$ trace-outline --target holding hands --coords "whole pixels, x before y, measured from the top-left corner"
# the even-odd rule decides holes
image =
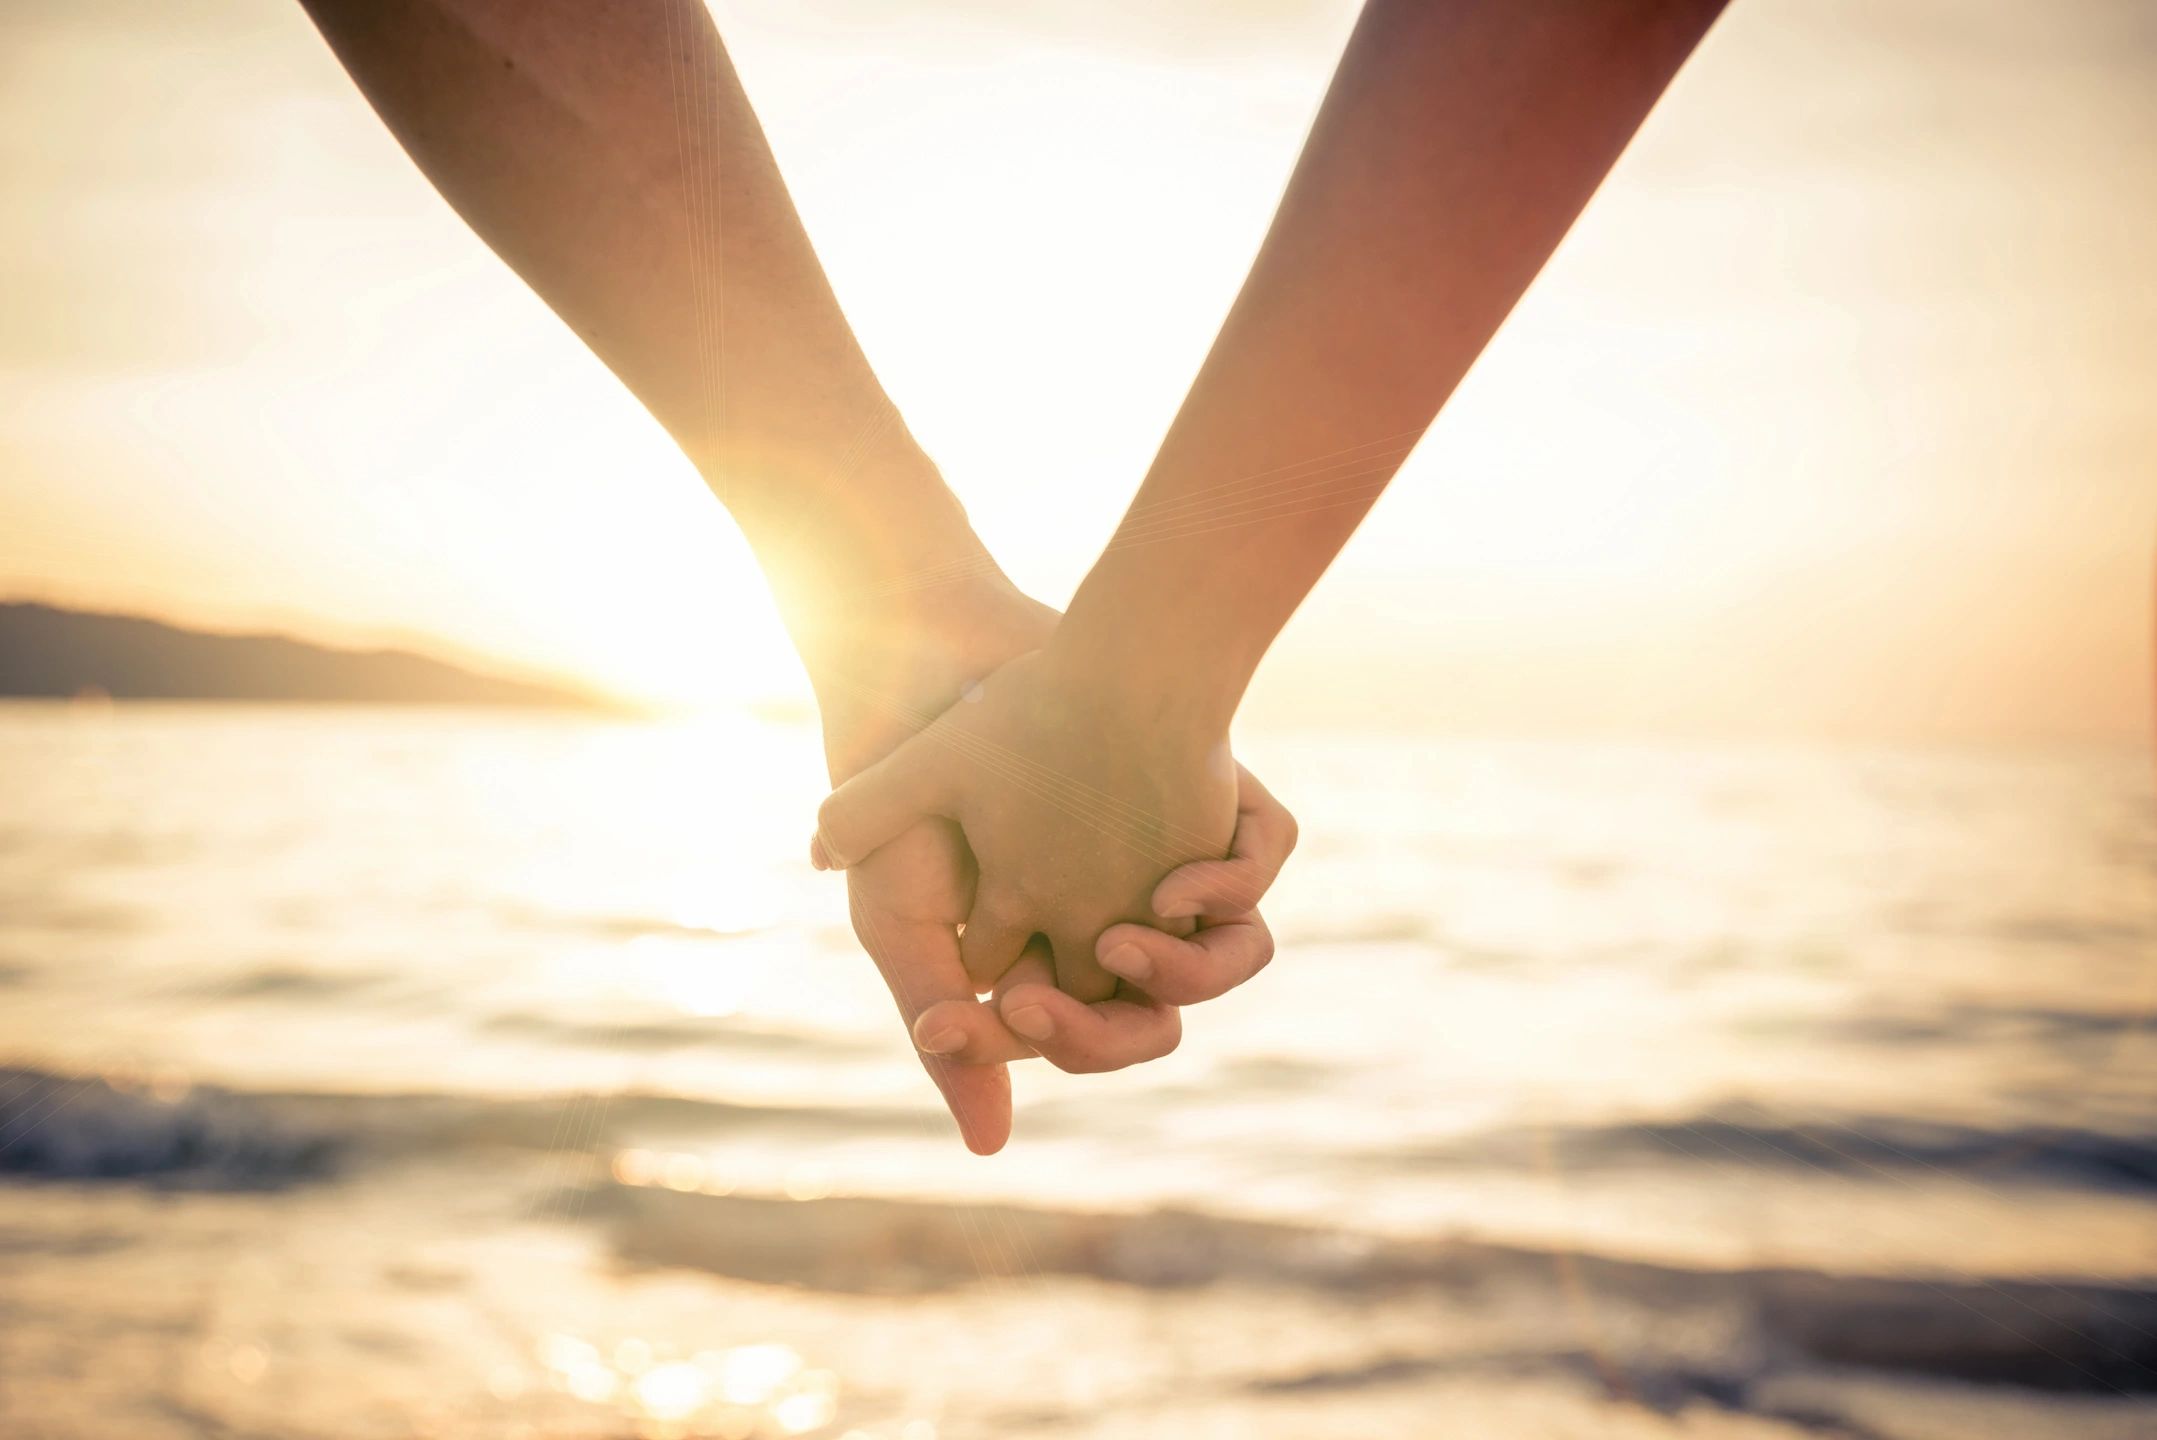
[[[1052,646],[1014,659],[965,691],[961,700],[887,757],[841,786],[821,808],[811,859],[821,868],[844,868],[924,817],[941,816],[960,823],[981,871],[961,944],[968,975],[985,987],[1006,973],[1034,934],[1046,936],[1057,984],[1079,1000],[1106,1000],[1117,982],[1095,959],[1096,939],[1111,923],[1153,920],[1150,897],[1163,872],[1184,861],[1225,857],[1234,822],[1237,786],[1225,738],[1186,733],[1138,710],[1062,662]]]
[[[855,932],[878,965],[972,1149],[995,1151],[1010,1130],[1007,1060],[1037,1053],[1070,1070],[1107,1070],[1166,1053],[1178,1040],[1177,1006],[1220,994],[1264,965],[1273,945],[1254,908],[1295,841],[1289,816],[1229,755],[1227,727],[1255,667],[1584,207],[1725,0],[1589,0],[1553,7],[1508,0],[1367,0],[1251,272],[1123,522],[1061,620],[1005,581],[877,380],[829,286],[705,5],[669,0],[301,0],[362,89],[437,188],[663,423],[734,516],[766,569],[819,695],[833,781],[811,853],[819,866],[846,870]]]
[[[846,870],[855,934],[879,966],[970,1147],[985,1153],[1001,1146],[1010,1126],[1006,1061],[1040,1055],[1070,1072],[1111,1070],[1167,1054],[1181,1037],[1177,1006],[1214,997],[1251,976],[1272,957],[1272,940],[1254,907],[1294,844],[1294,823],[1275,799],[1228,757],[1226,739],[1163,723],[1163,716],[1117,695],[1114,676],[1085,679],[1055,645],[1055,613],[1024,598],[999,577],[946,590],[910,617],[875,624],[884,637],[864,643],[861,623],[846,624],[838,644],[804,644],[819,691],[837,791],[823,805],[811,856],[818,868]]]

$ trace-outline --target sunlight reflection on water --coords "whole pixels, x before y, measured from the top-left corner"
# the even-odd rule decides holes
[[[1195,1367],[1225,1394],[1258,1372],[1283,1388],[1432,1347],[1497,1344],[1397,1278],[1439,1240],[1473,1242],[1499,1289],[1548,1285],[1539,1250],[1737,1273],[1780,1267],[1809,1286],[1779,1309],[1713,1290],[1683,1334],[1806,1310],[1848,1275],[1889,1277],[1926,1353],[1990,1354],[1957,1327],[1993,1285],[2157,1282],[2148,1193],[2157,1180],[2157,1059],[2149,1042],[2157,848],[2146,762],[2136,755],[1727,750],[1258,736],[1246,756],[1300,812],[1306,842],[1267,908],[1283,952],[1249,987],[1189,1014],[1184,1048],[1159,1064],[1100,1078],[1020,1068],[1017,1143],[988,1163],[959,1151],[873,969],[850,941],[840,886],[799,854],[823,777],[813,734],[781,727],[611,724],[532,718],[116,708],[81,726],[64,711],[0,710],[0,761],[17,805],[0,831],[0,1059],[0,1161],[34,1183],[0,1185],[15,1302],[48,1330],[188,1335],[187,1390],[239,1433],[298,1433],[352,1381],[410,1368],[407,1420],[461,1385],[532,1434],[1000,1436],[1010,1415],[1185,1401],[1172,1372]],[[1506,1344],[1582,1345],[1577,1314],[1527,1303]],[[116,1372],[169,1401],[169,1368],[146,1338]],[[1741,1335],[1694,1366],[1716,1373],[1793,1341]],[[1954,1304],[1930,1293],[1941,1278],[1975,1277]]]
[[[674,1359],[665,1343],[655,1344],[634,1336],[618,1340],[610,1353],[578,1335],[554,1334],[543,1339],[537,1353],[553,1387],[591,1405],[614,1408],[631,1419],[656,1422],[658,1434],[694,1433],[727,1435],[802,1434],[828,1426],[837,1410],[841,1382],[833,1371],[810,1367],[796,1350],[779,1343],[756,1343]]]

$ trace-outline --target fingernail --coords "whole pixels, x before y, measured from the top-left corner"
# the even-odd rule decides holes
[[[1200,902],[1193,900],[1180,900],[1160,908],[1156,913],[1164,919],[1174,919],[1191,918],[1197,916],[1202,908]]]
[[[1006,1024],[1016,1033],[1029,1040],[1040,1041],[1048,1039],[1053,1032],[1053,1023],[1046,1009],[1037,1004],[1019,1008],[1005,1015]]]
[[[956,1027],[941,1027],[928,1034],[917,1037],[917,1046],[922,1052],[933,1055],[947,1055],[956,1053],[964,1047],[966,1037],[963,1031]]]
[[[1137,945],[1126,942],[1113,947],[1099,961],[1102,968],[1124,979],[1141,982],[1150,975],[1153,965],[1151,957]]]

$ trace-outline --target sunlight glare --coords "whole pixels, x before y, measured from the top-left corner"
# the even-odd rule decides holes
[[[688,1362],[674,1361],[650,1369],[636,1381],[633,1391],[637,1404],[654,1419],[681,1421],[705,1405],[707,1397],[706,1379],[696,1366]]]
[[[721,1396],[730,1403],[740,1405],[760,1405],[772,1398],[803,1368],[800,1354],[785,1344],[763,1343],[734,1348],[718,1357],[718,1386]]]

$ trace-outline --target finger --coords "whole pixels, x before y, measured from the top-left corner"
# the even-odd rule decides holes
[[[1027,985],[1055,987],[1056,978],[1048,942],[1045,937],[1037,935],[1030,938],[1019,959],[996,982],[992,999],[999,1007],[1004,994],[1014,988]]]
[[[987,989],[1010,968],[1026,948],[1033,932],[1028,914],[1016,893],[985,879],[978,886],[974,901],[958,940],[964,969],[978,991]]]
[[[1095,1073],[1119,1069],[1164,1056],[1175,1048],[1181,1037],[1180,1016],[1175,1007],[1138,994],[1088,1005],[1050,985],[1030,983],[1010,987],[997,998],[1006,1025],[1059,1068],[1074,1073]]]
[[[919,821],[939,813],[944,797],[944,758],[925,733],[909,739],[889,755],[840,784],[819,807],[817,829],[811,843],[811,863],[818,869],[848,869]]]
[[[1185,940],[1144,925],[1127,923],[1112,927],[1099,938],[1098,953],[1102,968],[1159,1001],[1178,1006],[1195,1004],[1219,997],[1257,974],[1273,957],[1276,945],[1263,918],[1255,910],[1238,919],[1208,926]]]
[[[1151,901],[1155,913],[1164,918],[1203,917],[1233,920],[1254,909],[1272,885],[1297,844],[1298,826],[1292,814],[1246,769],[1238,765],[1239,813],[1228,860],[1196,862],[1177,868],[1157,886]]]
[[[916,1049],[954,1063],[970,1065],[998,1064],[1035,1057],[1036,1051],[1007,1028],[993,1004],[971,999],[942,1001],[927,1007],[911,1026]]]
[[[938,922],[904,919],[860,900],[850,886],[850,901],[856,930],[882,974],[909,1031],[933,1004],[956,1001],[977,1005],[958,956],[957,938],[952,927]],[[945,1056],[916,1052],[942,1095],[969,1149],[978,1154],[993,1154],[1007,1142],[1011,1125],[1011,1093],[1007,1070],[1001,1064],[963,1063]]]
[[[1059,930],[1050,936],[1056,986],[1066,994],[1084,1003],[1105,1001],[1115,994],[1118,980],[1099,965],[1095,952],[1095,942],[1101,929],[1097,925],[1081,930]]]

